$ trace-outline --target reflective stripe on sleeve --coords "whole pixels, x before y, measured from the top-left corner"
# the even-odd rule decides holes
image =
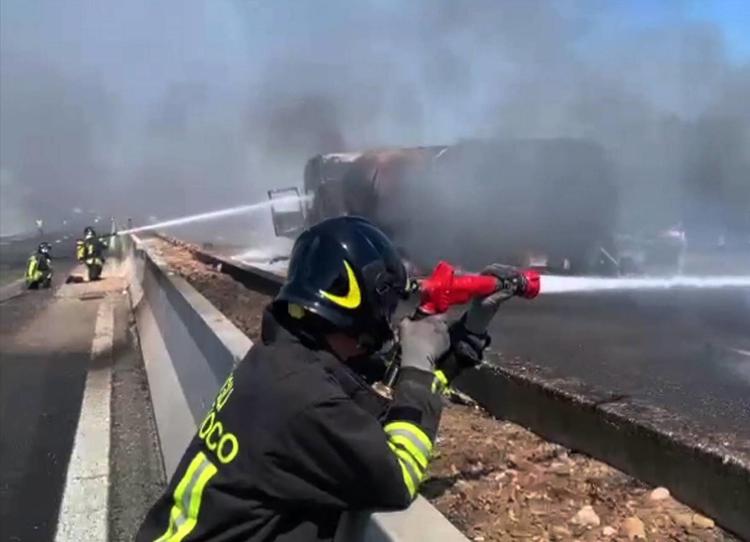
[[[403,479],[409,493],[410,498],[414,498],[416,494],[418,485],[421,480],[410,464],[402,458],[398,456],[398,450],[389,444],[389,445],[396,456],[402,472]]]
[[[409,435],[402,431],[396,432],[394,431],[389,433],[389,442],[399,446],[407,451],[419,465],[423,469],[425,469],[429,460],[429,451],[422,447],[422,443],[417,444],[411,439]]]
[[[425,450],[426,454],[425,455],[429,457],[432,451],[432,443],[430,439],[422,429],[417,425],[410,422],[402,421],[394,421],[386,424],[384,427],[385,432],[390,435],[392,433],[405,435],[417,446]]]
[[[442,370],[436,370],[434,373],[434,379],[432,385],[432,392],[437,393],[441,392],[448,388],[449,384],[448,378]]]
[[[166,531],[156,542],[181,542],[197,525],[203,491],[207,483],[218,471],[217,467],[210,462],[203,452],[198,452],[190,464],[185,474],[175,489],[174,494],[174,503],[170,511],[169,524]]]
[[[398,457],[399,461],[404,462],[408,468],[409,471],[412,475],[412,479],[417,483],[421,482],[424,476],[424,468],[420,467],[411,454],[403,449],[393,444],[389,443],[389,446],[393,453]]]
[[[384,426],[384,430],[388,436],[388,445],[400,464],[405,484],[411,497],[413,498],[419,485],[423,480],[432,450],[432,444],[429,438],[420,427],[412,423],[404,421],[393,421]]]

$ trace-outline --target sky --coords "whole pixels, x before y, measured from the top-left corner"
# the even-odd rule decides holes
[[[727,0],[719,1],[693,0],[688,9],[689,16],[696,21],[706,21],[716,24],[721,30],[726,41],[729,54],[734,61],[739,63],[746,62],[750,55],[750,10],[745,0]]]
[[[24,230],[37,215],[59,221],[74,207],[96,208],[104,213],[165,217],[259,199],[269,187],[300,183],[305,160],[314,153],[377,146],[447,143],[471,137],[588,137],[604,144],[626,168],[643,151],[628,141],[634,131],[654,135],[670,117],[689,125],[715,109],[732,109],[750,67],[750,7],[742,0],[705,1],[475,0],[460,3],[438,0],[299,1],[179,0],[112,2],[2,0],[0,4],[0,226],[3,233]]]

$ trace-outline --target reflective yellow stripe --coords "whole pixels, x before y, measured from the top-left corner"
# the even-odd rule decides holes
[[[27,277],[32,278],[33,278],[34,274],[35,274],[38,263],[35,257],[31,257],[33,258],[30,258],[29,263],[27,269]]]
[[[170,542],[181,542],[196,526],[198,519],[198,514],[200,509],[202,493],[205,486],[211,478],[215,475],[218,470],[212,463],[208,467],[202,470],[191,493],[187,520],[181,525],[177,532],[170,540]]]
[[[155,542],[165,542],[169,540],[176,529],[176,522],[181,513],[181,506],[185,491],[196,471],[200,466],[204,457],[202,453],[198,453],[191,462],[185,474],[175,489],[173,496],[175,502],[170,511],[170,518],[168,527],[165,533]]]
[[[431,454],[432,448],[432,442],[420,427],[412,423],[403,421],[395,421],[389,423],[384,426],[385,433],[397,432],[401,434],[407,434],[414,437],[417,441],[423,445],[426,450],[428,455]]]
[[[402,476],[410,496],[412,499],[416,494],[416,485],[409,472],[407,467],[405,463],[401,461],[398,461],[402,471]]]
[[[441,370],[436,370],[434,373],[435,378],[432,385],[432,392],[435,393],[443,390],[447,388],[449,384],[448,379],[444,372]]]
[[[429,457],[425,454],[423,450],[416,446],[413,441],[403,434],[401,433],[397,434],[391,433],[388,440],[395,445],[398,445],[405,449],[417,462],[422,470],[427,467]]]
[[[210,462],[203,452],[198,452],[190,464],[185,474],[174,491],[174,504],[170,511],[169,525],[166,531],[156,542],[181,542],[196,526],[200,509],[203,490],[208,482],[218,471],[217,467]]]
[[[404,421],[395,421],[385,425],[384,430],[388,436],[388,445],[397,458],[401,467],[404,482],[412,499],[416,493],[417,488],[423,478],[432,449],[432,443],[423,430],[418,426],[412,423]]]
[[[424,468],[421,468],[412,456],[405,450],[393,444],[389,443],[390,450],[398,457],[399,461],[406,463],[413,478],[417,484],[421,482],[424,477]]]
[[[44,278],[45,273],[39,269],[39,262],[36,256],[32,256],[29,260],[27,268],[25,278],[28,284],[38,281]]]

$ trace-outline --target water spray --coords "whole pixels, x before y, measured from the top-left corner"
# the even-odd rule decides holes
[[[589,293],[594,292],[646,290],[741,288],[750,288],[750,275],[732,276],[679,276],[666,278],[654,277],[620,278],[588,277],[578,277],[547,275],[540,276],[532,271],[522,271],[522,279],[518,284],[506,286],[515,288],[513,294],[521,297],[532,298],[539,294]],[[310,195],[302,196],[292,195],[266,201],[191,215],[119,231],[112,235],[122,235],[172,227],[255,212],[279,204],[304,202],[310,199]],[[450,295],[465,302],[478,292],[496,287],[488,277],[462,276],[455,283],[451,282]],[[447,305],[456,303],[451,299]]]
[[[582,276],[578,277],[543,275],[541,279],[541,294],[588,293],[594,292],[690,289],[720,289],[724,288],[735,289],[750,288],[750,275],[730,276],[691,276],[659,277],[633,277],[621,278],[587,277]]]
[[[197,222],[208,221],[231,216],[250,213],[267,208],[280,203],[297,203],[306,201],[310,196],[297,196],[295,195],[256,203],[196,214],[178,218],[172,219],[157,223],[128,229],[117,232],[117,235],[121,235],[185,225]]]
[[[473,298],[488,295],[497,290],[503,290],[514,296],[532,300],[539,295],[626,291],[694,289],[750,289],[750,275],[650,277],[601,277],[541,275],[534,270],[519,269],[517,279],[502,281],[490,275],[456,274],[452,265],[441,261],[430,276],[415,282],[412,289],[419,292],[422,299],[421,310],[426,314],[443,313],[452,305],[465,303]]]

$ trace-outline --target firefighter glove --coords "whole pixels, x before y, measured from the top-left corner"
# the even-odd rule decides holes
[[[490,336],[486,333],[480,335],[469,332],[466,328],[464,318],[451,326],[449,331],[451,342],[451,346],[452,352],[457,362],[457,369],[461,370],[479,365],[482,361],[484,352],[491,342]]]
[[[499,282],[499,289],[487,296],[473,300],[463,319],[467,331],[473,334],[481,336],[485,335],[490,322],[496,313],[500,305],[515,294],[514,286],[518,285],[522,278],[518,269],[512,266],[493,264],[483,270],[482,274],[495,276]]]
[[[403,319],[400,325],[399,331],[401,350],[401,368],[409,367],[432,373],[438,360],[447,352],[450,346],[450,340],[447,323],[441,316],[430,316],[420,320]]]

